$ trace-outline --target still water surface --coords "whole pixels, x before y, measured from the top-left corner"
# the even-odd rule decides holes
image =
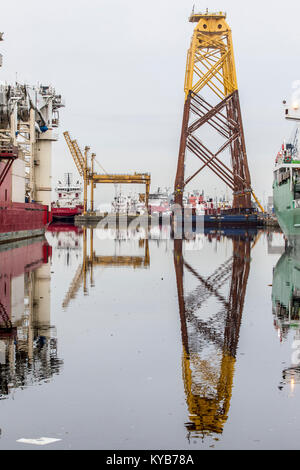
[[[155,233],[150,241],[140,240],[138,233],[119,232],[116,239],[103,239],[94,231],[59,225],[52,226],[45,239],[36,239],[0,248],[0,308],[1,318],[0,341],[0,449],[30,449],[39,447],[16,442],[20,439],[54,438],[61,440],[42,448],[51,449],[248,449],[299,449],[300,415],[300,321],[300,255],[286,248],[281,234],[233,232],[197,234],[192,240],[174,243],[165,233]]]

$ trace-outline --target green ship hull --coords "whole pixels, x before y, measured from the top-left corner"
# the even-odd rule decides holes
[[[275,213],[277,217],[280,226],[286,237],[291,244],[300,244],[300,200],[298,208],[298,201],[294,201],[294,191],[291,187],[290,178],[283,183],[279,185],[277,181],[274,181],[273,188],[273,200]]]

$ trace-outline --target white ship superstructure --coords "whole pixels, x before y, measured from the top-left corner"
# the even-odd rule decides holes
[[[68,208],[76,208],[82,204],[81,194],[82,196],[82,186],[79,181],[74,182],[72,173],[66,173],[63,182],[59,181],[55,189],[57,196],[57,201],[51,205],[54,207],[61,208],[59,207]]]

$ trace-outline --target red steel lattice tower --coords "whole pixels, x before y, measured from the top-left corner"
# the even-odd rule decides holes
[[[226,21],[226,14],[221,12],[215,13],[192,13],[189,21],[197,23],[193,34],[190,48],[188,52],[187,59],[185,82],[185,101],[177,169],[174,191],[175,195],[175,203],[182,206],[184,190],[187,184],[205,168],[209,168],[216,175],[229,187],[233,194],[233,209],[251,209],[251,192],[256,200],[256,198],[251,188],[251,180],[248,166],[238,90],[233,50],[231,30]],[[201,137],[201,131],[204,124],[208,124],[224,141],[217,152],[213,152]],[[200,160],[201,166],[195,173],[186,178],[184,173],[185,163],[188,153]],[[231,156],[231,164],[226,165],[222,154],[228,148]],[[211,102],[212,95],[214,103]]]

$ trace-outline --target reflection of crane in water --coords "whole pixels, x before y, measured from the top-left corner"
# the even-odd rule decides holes
[[[149,244],[148,239],[144,240],[143,239],[139,240],[139,246],[145,248],[144,256],[109,255],[109,256],[97,255],[94,250],[94,232],[93,228],[90,228],[90,242],[89,251],[88,253],[87,240],[87,230],[86,226],[83,230],[83,258],[82,263],[78,266],[77,270],[62,304],[66,309],[71,299],[74,299],[82,284],[83,284],[84,293],[87,293],[87,279],[89,274],[90,280],[90,285],[94,288],[94,266],[101,266],[105,267],[112,266],[120,267],[124,266],[136,268],[145,268],[150,265]]]
[[[182,335],[183,349],[183,376],[190,418],[190,422],[186,424],[187,429],[194,437],[215,434],[221,434],[228,415],[232,390],[235,360],[238,343],[241,320],[250,266],[251,236],[245,235],[232,236],[233,248],[233,255],[225,262],[208,278],[201,276],[184,258],[182,251],[183,240],[174,240],[174,257]],[[222,310],[215,315],[210,314],[209,318],[198,318],[197,313],[204,303],[209,300],[212,296],[216,298]],[[183,281],[185,270],[199,281],[199,285],[191,294],[185,295]],[[231,278],[229,297],[225,298],[221,289]]]

